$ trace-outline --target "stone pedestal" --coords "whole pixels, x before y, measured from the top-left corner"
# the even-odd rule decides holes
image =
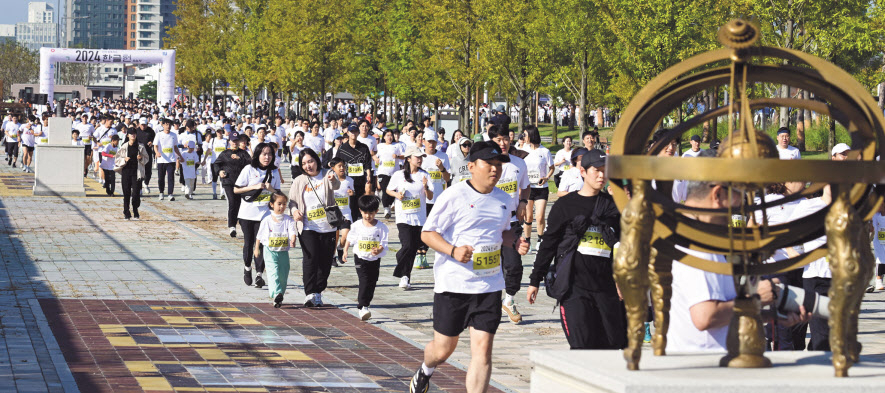
[[[83,180],[84,154],[84,146],[71,146],[71,139],[72,119],[55,117],[49,119],[49,143],[44,145],[37,145],[35,151],[34,164],[35,182],[33,190],[35,196],[86,196]]]
[[[719,368],[719,361],[725,353],[693,354],[679,354],[664,356],[654,356],[650,350],[643,352],[639,371],[627,371],[622,350],[600,351],[563,351],[532,351],[530,357],[534,365],[531,380],[531,393],[588,393],[592,392],[627,393],[730,393],[734,392],[773,393],[795,392],[812,393],[844,393],[881,391],[885,385],[885,363],[861,355],[861,362],[852,367],[847,378],[835,378],[830,352],[766,352],[765,356],[772,361],[774,367],[758,369]]]

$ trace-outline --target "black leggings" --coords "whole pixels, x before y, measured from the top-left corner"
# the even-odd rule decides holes
[[[154,157],[153,157],[149,154],[148,153],[149,159],[149,160],[145,165],[145,172],[143,180],[143,184],[144,186],[148,186],[152,176],[153,171],[153,167]]]
[[[418,244],[417,251],[423,254],[426,254],[429,249],[429,248],[420,238],[420,234],[419,232],[418,240]],[[426,213],[428,217],[434,205],[428,203],[426,206]]]
[[[350,199],[350,205],[352,218],[352,222],[356,222],[362,218],[358,205],[358,198],[365,194],[365,186],[367,181],[365,175],[364,175],[360,177],[353,178],[354,195]]]
[[[104,187],[106,190],[107,195],[113,195],[115,190],[116,178],[116,172],[112,170],[102,169],[103,170],[105,182]]]
[[[507,294],[513,296],[520,290],[524,269],[522,263],[521,256],[516,250],[511,247],[502,247],[502,270],[504,275],[505,285],[505,291]],[[511,223],[511,229],[517,229],[519,226],[519,222]]]
[[[324,233],[308,230],[303,230],[299,238],[302,249],[303,257],[303,264],[302,262],[304,291],[307,296],[314,293],[322,293],[327,287],[328,278],[331,271],[335,247],[335,232]]]
[[[211,178],[212,178],[211,182],[214,183],[218,182],[219,174],[219,172],[214,165],[210,165],[209,167],[211,171]]]
[[[222,185],[228,204],[227,221],[228,227],[236,227],[237,223],[237,217],[241,202],[241,197],[234,193],[234,185]]]
[[[157,166],[158,171],[158,175],[159,193],[163,195],[165,187],[168,182],[168,190],[166,190],[166,194],[170,196],[174,194],[175,183],[174,182],[175,163],[158,163]],[[147,184],[147,180],[145,183]]]
[[[392,275],[396,277],[410,276],[419,245],[424,243],[420,241],[422,226],[415,226],[399,223],[397,225],[401,245],[401,249],[396,254],[397,264]]]
[[[358,300],[358,308],[366,307],[370,305],[373,299],[380,270],[380,259],[373,261],[367,261],[362,259],[355,255],[354,262],[359,281]]]
[[[387,175],[379,175],[378,177],[380,182],[380,186],[382,193],[381,201],[384,208],[388,208],[392,205],[395,199],[394,197],[387,194],[387,190],[391,177]]]
[[[121,175],[121,183],[123,194],[123,204],[124,216],[128,217],[130,213],[130,204],[134,213],[138,215],[138,208],[140,207],[141,197],[141,184],[137,178],[137,172],[135,171],[128,173],[124,171]]]
[[[244,238],[243,255],[244,265],[247,267],[251,266],[253,258],[255,263],[255,270],[259,273],[264,272],[265,268],[263,253],[263,247],[259,247],[259,256],[254,258],[255,243],[257,238],[257,234],[260,227],[260,221],[256,221],[243,219],[239,219],[240,226],[243,232]]]

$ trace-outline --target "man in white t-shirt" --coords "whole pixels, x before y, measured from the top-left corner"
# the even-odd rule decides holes
[[[728,327],[734,313],[734,300],[737,296],[733,277],[707,272],[685,265],[678,261],[674,261],[672,269],[672,292],[669,328],[667,334],[667,350],[672,353],[683,352],[725,351]],[[719,183],[699,181],[689,181],[686,188],[687,192],[686,206],[711,209],[722,209],[730,206],[739,208],[742,192],[733,192],[730,199],[728,186]],[[769,280],[763,280],[758,283],[757,292],[763,305],[771,304],[774,300],[773,289]],[[726,263],[724,255],[698,252],[677,246],[678,250],[697,257],[722,263]],[[700,221],[724,226],[728,225],[728,217],[720,215],[700,215],[696,218]],[[778,322],[786,326],[808,320],[809,315],[803,311],[802,316],[792,313],[787,320]],[[710,151],[708,155],[713,156],[714,152]]]
[[[504,279],[501,268],[501,252],[503,248],[511,248],[523,255],[528,251],[528,243],[509,227],[511,212],[517,208],[514,200],[496,185],[502,172],[502,165],[513,157],[503,154],[497,144],[486,142],[474,144],[470,151],[468,168],[472,175],[472,179],[454,185],[437,199],[437,204],[428,217],[422,231],[422,240],[437,252],[434,268],[434,302],[433,311],[434,339],[425,347],[424,361],[410,382],[409,392],[426,392],[435,368],[446,361],[456,348],[461,334],[469,326],[473,358],[467,372],[467,390],[475,392],[486,391],[491,371],[492,342],[500,322],[502,312],[500,291],[504,288]]]
[[[801,159],[801,155],[799,149],[789,145],[790,139],[790,129],[787,127],[781,127],[777,132],[777,149],[779,154],[779,158],[786,160]]]
[[[157,165],[159,189],[159,200],[165,199],[164,189],[168,182],[167,192],[170,201],[174,201],[174,175],[176,163],[179,160],[184,161],[178,147],[179,143],[178,136],[172,132],[173,122],[171,118],[164,118],[162,122],[163,131],[156,134],[153,142]]]
[[[690,144],[691,148],[682,155],[682,157],[697,157],[703,151],[700,146],[701,139],[699,135],[692,135],[690,138]]]

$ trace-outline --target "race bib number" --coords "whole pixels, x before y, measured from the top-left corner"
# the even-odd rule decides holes
[[[885,230],[879,230],[877,234],[878,242],[879,240],[880,244],[885,245]]]
[[[193,166],[195,165],[195,161],[193,160],[186,160],[186,165],[189,166]]]
[[[584,255],[604,257],[609,258],[612,254],[612,250],[604,241],[599,227],[591,226],[588,229],[582,237],[577,249],[578,252]]]
[[[106,146],[111,143],[107,140],[103,140],[101,143],[102,146]]]
[[[117,151],[117,149],[110,149],[109,152],[109,154],[114,155],[116,155]]]
[[[336,204],[340,207],[345,207],[349,205],[349,197],[343,197],[337,198],[338,197],[335,198]]]
[[[539,171],[529,171],[528,176],[530,183],[533,184],[537,185],[539,183],[541,176]]]
[[[170,154],[173,153],[173,148],[169,147],[171,148],[164,148],[162,149],[162,153],[166,154]]]
[[[571,167],[571,166],[567,164],[562,167],[562,171],[566,171],[572,168]]]
[[[434,171],[430,171],[428,172],[430,175],[432,181],[442,181],[442,175],[440,171],[436,170]]]
[[[307,219],[316,223],[324,223],[326,220],[326,213],[325,209],[321,206],[317,206],[307,211]]]
[[[267,247],[274,251],[288,250],[289,241],[288,237],[281,235],[283,234],[273,233],[269,236]]]
[[[383,161],[381,166],[385,168],[391,168],[395,167],[395,161]]]
[[[353,176],[351,177],[358,176],[363,176],[364,174],[364,170],[363,165],[364,164],[361,163],[357,164],[348,164],[348,175]]]
[[[43,144],[48,144],[48,138],[42,137],[38,139],[38,143]]]
[[[91,142],[91,137],[83,137],[82,140],[83,143],[86,144],[90,144]]]
[[[512,195],[513,194],[517,191],[517,182],[515,181],[509,181],[511,182],[500,183],[500,182],[495,186],[507,193]]]
[[[359,240],[357,244],[357,251],[363,253],[371,253],[373,249],[374,249],[380,246],[380,242],[372,240]]]
[[[478,276],[489,276],[497,273],[500,271],[501,259],[501,245],[499,242],[498,244],[477,246],[473,254],[473,267],[474,273]]]
[[[744,217],[741,215],[732,215],[730,222],[730,226],[734,228],[739,228],[744,226],[744,221],[745,223]]]
[[[214,149],[214,150],[216,153],[220,153],[224,151],[226,149],[222,146],[216,146]]]
[[[271,198],[271,194],[267,192],[263,192],[253,201],[256,202],[269,202]],[[191,165],[193,164],[188,164]]]
[[[420,198],[416,197],[410,198],[412,199],[403,198],[401,202],[402,211],[406,214],[412,214],[416,213],[420,207],[421,203],[420,202]]]

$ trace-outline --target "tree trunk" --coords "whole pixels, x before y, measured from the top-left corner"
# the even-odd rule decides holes
[[[828,141],[827,152],[831,152],[836,143],[836,122],[834,117],[828,115]]]
[[[583,57],[581,67],[581,76],[580,95],[578,103],[578,108],[574,111],[574,115],[580,112],[578,122],[579,130],[579,134],[583,134],[587,129],[586,119],[587,117],[586,109],[587,103],[587,86],[588,80],[587,73],[589,52],[585,49],[583,52]]]
[[[806,118],[806,111],[800,108],[800,109],[797,115],[797,121],[796,125],[797,129],[797,148],[801,151],[805,151],[805,140],[807,128],[807,125],[810,124],[810,119]],[[809,93],[804,90],[801,93],[801,98],[807,101]]]
[[[524,128],[525,111],[526,103],[524,98],[526,94],[525,90],[520,90],[518,94],[518,103],[519,107],[518,114],[519,119],[518,120],[518,130],[515,134],[520,134],[523,132]]]
[[[439,114],[439,100],[435,98],[434,103],[434,110],[432,118],[433,118],[434,127],[437,131],[437,133],[440,129]]]
[[[557,111],[556,104],[554,100],[551,95],[552,111],[551,120],[553,128],[552,134],[553,140],[553,144],[558,144],[558,136],[557,134],[558,130],[558,126]]]
[[[709,135],[709,141],[711,144],[718,140],[718,118],[715,117],[710,120]],[[719,87],[714,87],[710,96],[710,108],[719,108]]]
[[[787,20],[784,37],[785,37],[784,47],[788,49],[793,49],[793,39],[794,23],[792,19]],[[779,127],[789,127],[788,107],[781,107],[780,112]],[[781,88],[781,98],[789,98],[789,86],[783,85]],[[785,66],[789,64],[788,60],[784,59],[783,63]]]

